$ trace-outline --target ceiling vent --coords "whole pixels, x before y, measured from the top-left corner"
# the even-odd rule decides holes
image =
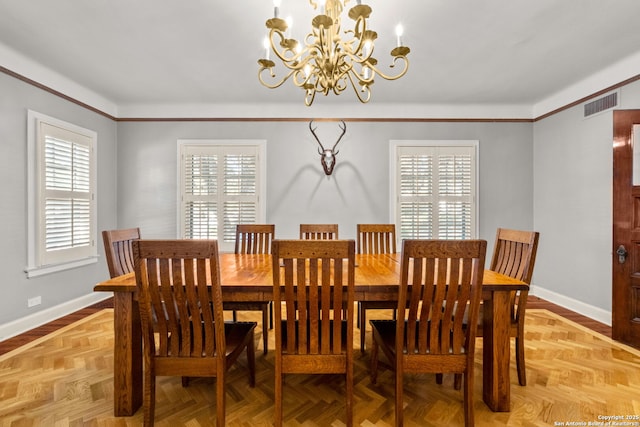
[[[584,104],[584,117],[586,118],[605,111],[612,109],[618,105],[618,92],[616,91],[588,103]]]

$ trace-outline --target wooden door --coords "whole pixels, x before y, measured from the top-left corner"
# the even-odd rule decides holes
[[[613,289],[612,312],[612,332],[613,338],[636,347],[640,348],[640,137],[640,110],[620,110],[613,113],[613,218],[612,285]],[[633,162],[634,156],[633,144],[634,132],[636,136],[636,156],[635,175]]]

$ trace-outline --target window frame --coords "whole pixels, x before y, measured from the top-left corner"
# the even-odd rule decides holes
[[[98,258],[96,241],[97,233],[97,132],[82,127],[32,110],[27,111],[27,243],[28,251],[25,272],[28,278],[38,277],[43,275],[75,268],[96,263]],[[47,252],[46,245],[45,213],[47,193],[51,194],[51,190],[46,190],[45,175],[46,169],[45,146],[45,134],[42,129],[43,125],[55,128],[67,136],[70,142],[89,146],[89,158],[88,162],[89,170],[89,194],[86,199],[89,203],[89,245],[76,247]],[[72,190],[65,193],[71,194]]]
[[[402,238],[401,219],[399,213],[400,196],[398,191],[400,183],[398,178],[399,162],[399,151],[400,147],[407,147],[418,148],[422,147],[426,149],[442,148],[443,150],[459,147],[471,149],[473,153],[474,160],[472,164],[472,184],[471,239],[477,239],[479,234],[479,164],[479,140],[390,140],[389,149],[389,157],[390,165],[389,169],[390,195],[390,217],[392,223],[396,224],[397,234],[397,238],[400,244]],[[436,229],[433,233],[433,238],[438,238]]]
[[[257,154],[256,165],[256,217],[255,219],[256,223],[266,223],[266,140],[245,140],[223,139],[179,139],[177,149],[178,153],[177,182],[177,235],[181,238],[186,238],[186,219],[184,215],[184,204],[185,200],[184,187],[184,181],[185,177],[184,172],[184,154],[186,149],[190,147],[204,148],[211,147],[224,150],[224,147],[229,147],[231,151],[240,147],[251,147],[255,148]],[[235,243],[235,233],[234,240],[225,242],[223,238],[218,240],[219,248],[221,252],[233,252]],[[223,217],[219,215],[218,222],[218,226],[220,230],[220,221],[223,221]]]

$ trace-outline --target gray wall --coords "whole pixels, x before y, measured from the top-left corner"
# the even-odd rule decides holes
[[[23,270],[26,264],[26,110],[30,109],[98,131],[98,229],[139,226],[147,238],[176,236],[177,139],[258,139],[267,141],[267,221],[275,223],[280,237],[296,237],[299,222],[338,222],[342,237],[353,238],[357,222],[389,222],[389,140],[480,140],[480,237],[488,240],[491,246],[497,226],[539,230],[542,234],[533,281],[535,294],[600,320],[611,319],[611,162],[612,116],[610,112],[583,120],[581,104],[535,123],[479,122],[401,122],[349,122],[333,176],[327,179],[322,171],[314,141],[305,122],[115,122],[6,75],[0,73],[0,128],[4,207],[1,214],[0,267],[4,273],[0,285],[0,326],[53,310],[76,299],[91,297],[93,284],[108,277],[101,242],[97,242],[101,260],[95,265],[27,280]],[[640,81],[621,88],[621,108],[640,108]],[[41,294],[43,305],[27,309],[25,300]],[[320,130],[330,136],[336,123],[319,122]]]
[[[534,124],[533,176],[534,180],[534,226],[541,234],[535,273],[534,290],[535,294],[610,324],[611,316],[612,192],[612,147],[613,129],[612,112],[607,112],[584,119],[582,103]],[[640,108],[640,81],[621,88],[619,109]]]
[[[102,242],[98,241],[100,258],[97,264],[31,279],[27,279],[24,270],[27,263],[27,109],[33,110],[96,131],[98,135],[97,147],[98,159],[98,225],[100,229],[116,226],[116,147],[117,127],[115,122],[0,72],[0,179],[2,183],[2,208],[0,212],[0,225],[2,232],[0,243],[0,269],[2,273],[0,281],[0,327],[6,326],[7,322],[16,321],[45,312],[44,317],[59,317],[61,313],[54,308],[67,305],[74,300],[92,294],[93,285],[105,278],[107,271],[103,255]],[[42,296],[42,305],[27,308],[27,298]],[[0,328],[0,341],[4,337]]]
[[[326,177],[321,167],[316,143],[309,131],[307,122],[121,122],[118,127],[118,220],[121,227],[140,226],[144,237],[176,237],[177,139],[258,139],[267,141],[267,221],[275,223],[277,236],[283,238],[298,238],[298,223],[339,223],[341,238],[354,238],[357,222],[386,222],[390,221],[389,180],[389,140],[479,140],[480,178],[480,237],[493,242],[497,226],[531,229],[533,225],[532,144],[532,123],[375,123],[347,122],[347,134],[342,140],[335,170],[330,178]],[[329,141],[338,133],[337,123],[319,122],[318,133],[323,132]]]

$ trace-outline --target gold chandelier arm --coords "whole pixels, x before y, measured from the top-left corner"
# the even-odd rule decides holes
[[[273,84],[269,83],[263,79],[263,72],[268,70],[270,75],[272,79],[276,78],[275,72],[273,71],[273,67],[266,67],[263,65],[258,72],[258,77],[261,84],[268,88],[272,89],[280,87],[285,81],[287,81],[296,70],[291,70],[278,82]]]
[[[291,48],[289,43],[287,43],[288,40],[280,29],[272,28],[269,33],[269,37],[268,39],[271,49],[280,60],[285,63],[293,61],[296,56],[298,56]],[[287,52],[291,52],[294,54],[293,57],[286,57]],[[279,43],[276,43],[274,40],[276,36],[280,38]],[[276,47],[278,45],[283,47],[281,50]],[[293,40],[291,41],[297,43],[297,41]]]
[[[378,68],[374,65],[368,64],[367,65],[374,73],[387,80],[395,80],[400,78],[405,75],[408,70],[409,63],[407,57],[403,55],[394,57],[393,61],[389,68],[395,68],[397,61],[402,59],[403,67],[400,73],[396,75],[388,75],[384,73]]]
[[[360,78],[352,68],[347,75],[353,89],[358,99],[362,103],[366,103],[370,100],[371,94],[371,90],[368,84],[360,86]],[[358,82],[354,81],[355,76]],[[361,93],[365,93],[364,97]]]
[[[315,97],[316,91],[315,89],[311,90],[307,90],[305,97],[305,105],[307,106],[311,106],[313,102]]]
[[[345,31],[345,34],[353,33],[353,41],[357,41],[356,49],[352,51],[355,56],[359,53],[364,51],[364,47],[368,39],[366,38],[376,34],[374,32],[368,32],[365,18],[361,16],[356,19],[353,30]],[[373,48],[373,40],[371,40],[371,44]],[[370,52],[366,55],[364,56],[368,56],[372,53]]]

